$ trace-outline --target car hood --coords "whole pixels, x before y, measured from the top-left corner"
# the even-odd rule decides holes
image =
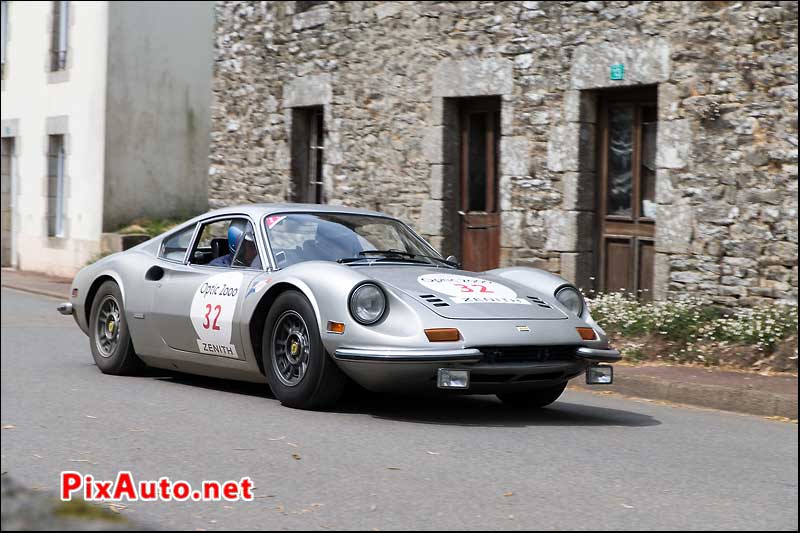
[[[554,297],[540,292],[505,278],[485,273],[477,273],[450,269],[417,267],[410,265],[382,266],[374,265],[355,267],[363,269],[363,273],[406,294],[442,317],[454,319],[486,319],[557,320],[569,318],[557,306]]]

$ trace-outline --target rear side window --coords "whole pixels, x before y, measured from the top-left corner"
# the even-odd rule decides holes
[[[195,226],[192,226],[180,231],[165,239],[162,243],[159,255],[164,259],[172,261],[183,262],[186,252],[190,245],[192,237],[194,232]]]

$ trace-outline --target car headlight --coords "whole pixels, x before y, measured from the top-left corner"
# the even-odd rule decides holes
[[[575,287],[569,286],[564,286],[556,291],[555,298],[563,305],[577,316],[581,316],[584,309],[584,300],[582,295]]]
[[[349,304],[351,314],[355,320],[362,324],[367,325],[373,324],[380,320],[384,314],[386,309],[386,298],[382,289],[373,283],[364,283],[356,288],[351,294]]]

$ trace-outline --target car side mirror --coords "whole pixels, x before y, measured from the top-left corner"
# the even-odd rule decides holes
[[[456,256],[452,255],[449,255],[446,259],[446,261],[456,264],[458,269],[461,269],[461,264],[458,260]]]

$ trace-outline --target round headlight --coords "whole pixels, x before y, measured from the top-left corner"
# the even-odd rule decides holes
[[[386,298],[383,291],[376,285],[371,283],[365,283],[356,288],[351,295],[349,305],[351,314],[355,320],[362,324],[368,325],[373,324],[381,319],[386,309]]]
[[[555,294],[556,299],[569,310],[579,317],[582,313],[584,308],[584,300],[582,295],[576,288],[569,286],[565,286],[558,290]]]

